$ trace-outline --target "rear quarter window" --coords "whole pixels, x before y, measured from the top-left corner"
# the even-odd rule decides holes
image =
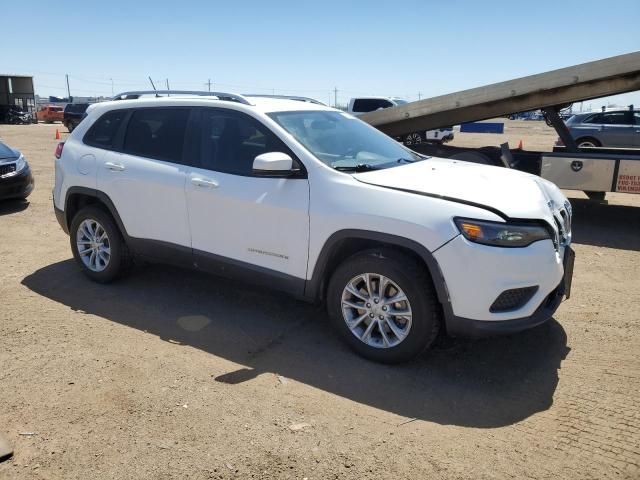
[[[128,110],[122,109],[108,112],[102,115],[90,128],[83,138],[85,144],[99,148],[108,149],[114,149],[116,145],[116,139],[119,128],[127,114]]]

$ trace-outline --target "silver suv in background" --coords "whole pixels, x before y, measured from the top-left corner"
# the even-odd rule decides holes
[[[566,125],[579,147],[605,147],[640,148],[640,110],[635,110],[631,107],[625,110],[620,109],[597,112],[580,113],[573,116],[566,121]]]

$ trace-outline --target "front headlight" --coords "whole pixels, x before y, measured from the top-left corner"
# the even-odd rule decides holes
[[[502,247],[525,247],[539,240],[551,239],[550,231],[542,225],[527,223],[504,223],[455,217],[454,221],[460,232],[467,240],[486,245]]]
[[[25,159],[23,155],[22,156],[21,154],[16,163],[16,173],[20,172],[21,171],[25,168],[27,164]]]

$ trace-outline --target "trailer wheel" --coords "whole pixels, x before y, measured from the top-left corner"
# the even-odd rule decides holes
[[[450,157],[449,158],[453,160],[458,160],[467,162],[480,164],[487,165],[493,165],[493,163],[488,156],[482,153],[478,152],[470,151],[463,152],[457,153]]]

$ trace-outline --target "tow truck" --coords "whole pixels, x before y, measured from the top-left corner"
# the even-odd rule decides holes
[[[625,54],[476,88],[421,100],[360,115],[359,118],[393,137],[401,137],[415,131],[436,129],[441,127],[508,116],[520,112],[541,110],[548,124],[555,129],[563,146],[555,146],[551,152],[530,151],[510,148],[507,142],[498,147],[469,148],[438,144],[422,143],[411,147],[422,154],[513,168],[535,174],[553,182],[563,189],[584,191],[590,199],[603,201],[607,192],[640,193],[640,149],[618,148],[578,147],[559,113],[574,103],[629,92],[640,90],[640,51]]]

